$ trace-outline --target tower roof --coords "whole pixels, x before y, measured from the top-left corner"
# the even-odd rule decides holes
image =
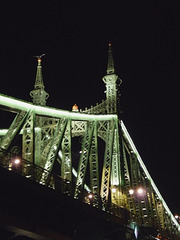
[[[112,53],[111,44],[112,43],[109,43],[108,56],[107,72],[107,74],[114,74],[115,73],[114,62]]]

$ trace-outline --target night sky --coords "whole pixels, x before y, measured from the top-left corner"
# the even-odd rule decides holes
[[[13,1],[1,6],[0,21],[0,69],[1,93],[31,102],[29,93],[34,87],[37,60],[32,56],[47,53],[42,61],[45,89],[50,95],[46,105],[64,109],[70,110],[75,103],[81,108],[90,107],[105,98],[105,87],[102,78],[106,73],[108,42],[111,40],[115,64],[116,73],[123,81],[121,87],[121,104],[122,118],[149,172],[166,202],[173,214],[180,214],[180,190],[179,186],[180,170],[179,138],[180,134],[180,118],[179,109],[180,97],[179,93],[180,69],[180,9],[175,1],[167,1],[132,0],[106,1],[100,0],[92,1],[78,1],[74,0],[52,1]],[[8,119],[2,123],[2,127],[8,127]]]

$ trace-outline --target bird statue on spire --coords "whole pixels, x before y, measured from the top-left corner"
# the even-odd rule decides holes
[[[36,58],[37,58],[38,64],[39,66],[41,62],[41,58],[47,54],[45,53],[43,53],[43,54],[35,56],[32,56]]]

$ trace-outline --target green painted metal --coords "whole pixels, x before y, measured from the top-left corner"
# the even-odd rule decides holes
[[[114,135],[115,126],[114,121],[110,121],[108,124],[108,128],[107,135],[105,150],[104,160],[102,176],[101,185],[101,194],[100,192],[102,204],[102,209],[105,211],[108,200],[109,193],[110,177],[111,170],[112,154],[113,145]]]
[[[89,160],[90,176],[90,188],[93,194],[93,206],[98,207],[99,207],[100,203],[100,198],[99,181],[99,168],[98,163],[99,165],[98,158],[98,144],[97,127],[97,121],[95,121],[94,124],[94,129],[91,143],[91,147]]]
[[[71,125],[71,120],[68,120],[68,121],[64,135],[62,142],[62,156],[61,173],[61,177],[67,181],[70,182],[72,182],[72,164],[71,147],[71,143],[72,135],[71,130],[72,132]]]
[[[36,78],[34,88],[30,93],[30,95],[32,98],[34,104],[37,105],[45,106],[46,104],[46,100],[48,99],[49,95],[44,89],[46,87],[44,87],[42,71],[41,60],[41,58],[43,55],[39,56],[37,56],[38,63],[37,67]]]
[[[25,121],[29,115],[31,113],[24,111],[20,111],[16,116],[14,120],[6,133],[3,137],[0,144],[0,148],[4,150],[9,150],[10,146],[11,146],[12,142],[16,136],[17,135],[18,135]]]
[[[107,109],[107,113],[110,114],[117,113],[117,89],[116,82],[118,78],[119,77],[115,74],[114,63],[112,53],[111,44],[109,44],[108,59],[107,71],[107,75],[103,77],[103,80],[106,85],[106,91]]]
[[[31,162],[34,162],[34,128],[35,130],[34,123],[34,114],[32,111],[28,116],[25,123],[24,122],[23,130],[22,147],[22,157],[27,160]]]
[[[73,112],[57,109],[50,107],[37,106],[27,102],[3,95],[4,94],[0,94],[0,109],[5,109],[5,108],[9,111],[15,112],[32,110],[35,114],[45,116],[52,118],[67,118],[72,120],[87,121],[94,121],[95,119],[98,121],[106,121],[114,119],[118,119],[117,115],[113,114],[105,115],[87,114],[78,112]]]
[[[81,153],[79,163],[77,175],[77,178],[75,192],[74,196],[75,198],[79,198],[79,196],[84,186],[85,177],[88,161],[90,153],[91,146],[91,142],[95,123],[87,123],[86,128],[85,134],[83,140]]]
[[[46,184],[47,179],[48,181],[49,172],[52,171],[53,166],[59,150],[60,146],[64,133],[66,127],[67,121],[66,119],[60,119],[55,131],[54,137],[51,142],[50,148],[48,153],[46,162],[44,167],[44,171],[41,178],[40,183],[42,184]]]
[[[130,213],[130,220],[135,222],[142,226],[155,227],[161,230],[165,234],[167,230],[171,234],[179,235],[180,227],[161,195],[144,164],[124,124],[120,119],[117,108],[117,83],[118,77],[115,73],[114,63],[112,53],[111,45],[109,45],[107,72],[103,79],[106,85],[106,100],[99,104],[86,110],[73,112],[47,107],[45,107],[47,95],[44,89],[42,74],[42,67],[39,59],[38,62],[36,80],[34,88],[31,92],[34,104],[11,98],[0,94],[0,108],[17,113],[16,117],[9,129],[0,131],[1,141],[0,145],[1,149],[8,150],[11,146],[15,137],[21,133],[23,145],[22,150],[22,157],[44,168],[43,172],[38,180],[42,184],[48,185],[50,173],[53,169],[55,161],[58,161],[60,165],[59,170],[60,177],[68,183],[72,183],[72,173],[76,177],[76,181],[74,189],[74,198],[82,198],[85,202],[84,190],[93,193],[92,205],[106,211],[110,211],[109,204],[114,204],[119,207],[126,208]],[[72,148],[71,144],[72,138],[78,136],[83,137],[82,147],[79,161],[78,172],[72,167]],[[102,139],[105,143],[104,159],[103,166],[100,166],[101,162],[98,158],[98,137]],[[62,192],[70,194],[71,190],[69,185],[66,184],[62,186]],[[136,190],[141,186],[144,190],[144,195],[140,196],[136,195]],[[31,171],[22,171],[26,177],[30,176]],[[129,193],[133,188],[134,194]],[[102,174],[99,172],[102,167]],[[56,187],[54,183],[53,187]]]

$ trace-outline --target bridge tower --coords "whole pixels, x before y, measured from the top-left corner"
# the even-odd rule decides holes
[[[106,69],[107,74],[103,77],[103,80],[106,85],[106,91],[107,109],[107,113],[110,114],[117,113],[117,83],[118,77],[115,73],[114,63],[113,56],[112,52],[111,43],[109,43],[108,58],[107,71]]]
[[[45,90],[44,84],[43,82],[42,67],[41,63],[41,59],[44,54],[40,56],[37,56],[37,63],[38,61],[36,76],[34,88],[30,93],[30,95],[32,98],[34,104],[36,105],[45,106],[46,104],[46,100],[48,99],[49,95]]]
[[[33,112],[34,111],[30,112],[25,123],[23,127],[22,149],[22,157],[27,160],[31,162],[34,162],[35,164],[43,166],[40,160],[41,158],[41,150],[39,149],[44,148],[44,146],[48,143],[44,143],[43,139],[43,131],[47,131],[46,126],[47,118],[39,116],[35,116]],[[46,104],[46,100],[48,99],[49,95],[45,90],[45,88],[43,80],[42,67],[41,63],[42,61],[42,57],[46,54],[43,54],[39,56],[36,56],[37,60],[37,68],[35,81],[34,88],[30,93],[31,98],[32,96],[32,101],[34,105],[43,106],[47,105]],[[28,173],[28,169],[26,166],[26,170]]]

